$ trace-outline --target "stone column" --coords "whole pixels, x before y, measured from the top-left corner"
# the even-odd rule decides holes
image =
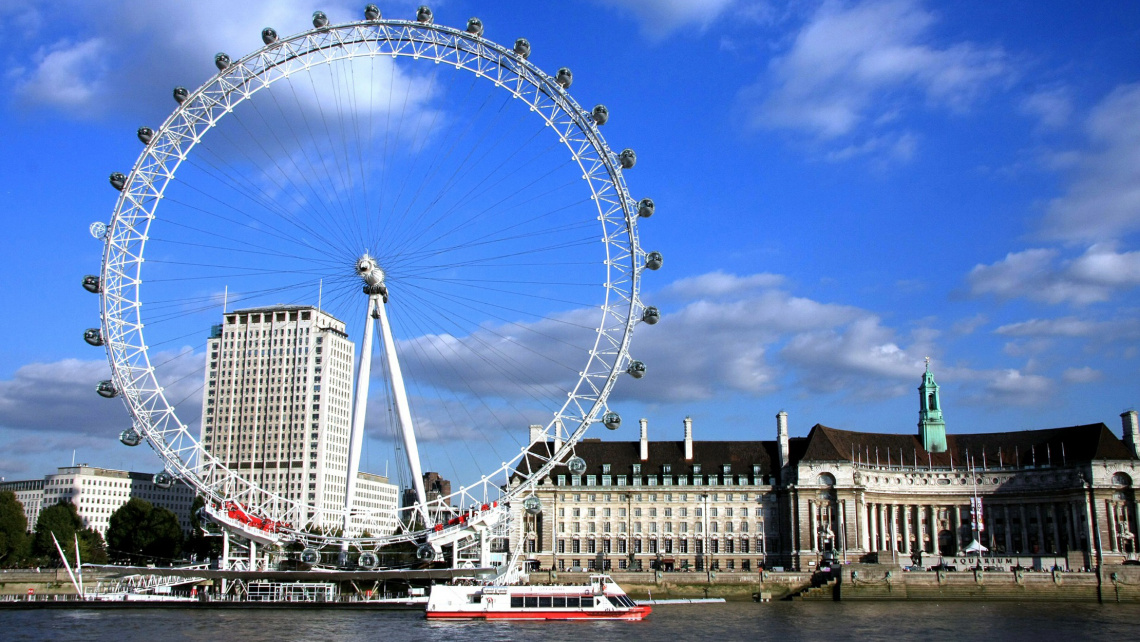
[[[928,506],[929,512],[930,538],[931,543],[930,546],[932,554],[939,554],[940,552],[938,545],[938,528],[937,515],[938,511],[937,506]]]
[[[1107,523],[1109,534],[1109,549],[1114,552],[1118,551],[1118,544],[1116,536],[1116,527],[1115,506],[1113,500],[1109,499],[1105,501]]]
[[[811,551],[818,551],[818,529],[816,525],[815,502],[811,500],[808,501],[809,525],[809,530],[811,546]]]
[[[1059,553],[1062,549],[1060,538],[1060,530],[1058,525],[1059,513],[1055,504],[1051,502],[1046,507],[1046,516],[1050,519],[1053,538],[1053,552]]]
[[[1027,515],[1024,504],[1018,506],[1020,517],[1020,550],[1023,554],[1029,552]]]
[[[898,514],[897,507],[894,503],[887,506],[887,517],[890,521],[890,544],[887,548],[888,551],[893,551],[898,552]]]
[[[890,541],[892,531],[891,520],[891,506],[884,504],[879,504],[880,535],[880,550],[893,550],[893,546]]]
[[[908,505],[902,506],[903,516],[903,548],[902,552],[909,555],[911,553],[912,549],[911,543],[913,538],[911,523],[911,517],[912,507]]]
[[[952,528],[954,536],[954,541],[955,553],[961,552],[964,548],[962,545],[961,536],[962,527],[961,514],[961,504],[957,504],[953,507],[952,520]]]
[[[1042,507],[1041,503],[1036,503],[1034,506],[1034,511],[1037,521],[1037,531],[1039,547],[1038,554],[1045,554],[1046,550],[1044,536],[1045,532],[1044,528]]]
[[[1008,555],[1012,554],[1013,550],[1012,539],[1012,530],[1009,507],[1008,505],[1003,505],[1004,534],[1006,553]]]
[[[839,541],[836,543],[839,550],[845,554],[850,537],[847,530],[848,525],[847,514],[848,501],[844,499],[838,501],[839,509],[838,522],[839,520]]]
[[[859,533],[859,542],[865,553],[871,550],[869,534],[869,519],[868,508],[865,497],[861,497],[858,504],[858,509],[857,518]]]
[[[1079,550],[1079,540],[1077,526],[1079,522],[1078,515],[1078,508],[1076,502],[1069,502],[1068,519],[1067,517],[1069,539],[1067,549],[1069,551]]]

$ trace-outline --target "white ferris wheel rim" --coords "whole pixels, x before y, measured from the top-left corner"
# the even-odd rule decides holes
[[[629,196],[618,155],[611,150],[591,117],[556,81],[515,52],[475,34],[431,23],[384,19],[329,25],[274,41],[228,66],[186,97],[155,133],[128,175],[107,230],[101,272],[101,323],[114,383],[132,415],[135,429],[164,461],[166,471],[190,485],[212,506],[235,501],[253,514],[265,513],[262,506],[241,503],[257,491],[267,497],[274,494],[239,476],[205,450],[165,396],[147,351],[140,293],[143,250],[165,189],[191,150],[234,106],[293,72],[360,57],[388,55],[446,63],[476,74],[524,101],[552,127],[571,152],[591,190],[603,228],[607,279],[594,346],[565,402],[535,440],[481,479],[437,500],[442,504],[457,500],[460,506],[481,504],[492,490],[501,505],[533,493],[533,486],[572,453],[577,442],[607,408],[607,399],[616,381],[630,363],[629,343],[644,306],[639,297],[640,274],[645,269],[645,253],[638,244],[637,203]],[[421,541],[433,534],[432,524],[383,537],[351,538],[297,524],[273,534],[244,532],[255,539],[301,541],[310,546],[347,542],[361,549],[408,541]],[[535,442],[561,441],[561,447],[548,455],[536,454]],[[278,505],[309,505],[277,496]],[[218,473],[216,482],[206,483],[205,468]]]

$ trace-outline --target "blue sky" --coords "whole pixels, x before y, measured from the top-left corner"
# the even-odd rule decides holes
[[[775,413],[788,410],[793,434],[804,434],[816,422],[856,430],[912,432],[917,418],[916,392],[926,355],[932,359],[951,433],[1014,430],[1103,422],[1119,433],[1119,413],[1137,404],[1140,336],[1140,5],[1130,2],[751,2],[743,0],[586,0],[579,2],[433,2],[437,22],[457,26],[478,14],[496,42],[530,39],[533,62],[551,74],[563,64],[574,69],[573,94],[582,105],[607,104],[612,116],[603,132],[613,148],[635,147],[639,164],[627,176],[633,195],[654,197],[658,212],[642,224],[642,243],[666,256],[665,269],[646,276],[643,297],[666,313],[661,324],[635,333],[634,353],[649,364],[650,377],[620,383],[611,404],[627,418],[648,417],[652,438],[680,438],[682,417],[692,415],[698,439],[773,438]],[[196,87],[213,75],[212,54],[252,52],[265,25],[284,35],[307,29],[311,11],[321,8],[335,23],[358,18],[363,2],[19,2],[0,0],[0,36],[7,44],[0,86],[9,313],[0,319],[7,340],[0,367],[0,473],[8,479],[39,476],[76,457],[94,465],[150,470],[159,465],[152,453],[120,446],[114,436],[129,423],[120,403],[97,398],[92,387],[106,372],[104,353],[81,342],[82,329],[97,324],[97,300],[78,287],[82,274],[97,272],[101,247],[86,231],[91,221],[109,220],[117,194],[106,184],[110,171],[128,171],[140,151],[134,128],[160,123],[173,107],[172,86]],[[438,89],[411,71],[405,87],[425,110],[438,110],[444,122],[462,122],[454,88]],[[430,468],[466,470],[443,456],[441,443],[472,428],[444,425],[424,438],[438,448]],[[169,347],[186,353],[177,375],[191,382],[202,357],[196,341]],[[366,461],[378,473],[390,458],[383,439],[374,435]],[[380,3],[386,17],[412,17],[414,3]],[[632,420],[615,438],[637,438]]]

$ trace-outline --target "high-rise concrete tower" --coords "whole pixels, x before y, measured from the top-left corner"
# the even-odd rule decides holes
[[[319,523],[337,525],[345,500],[350,427],[354,344],[348,339],[343,322],[313,307],[284,305],[226,312],[223,323],[214,326],[207,344],[206,386],[203,401],[201,443],[229,469],[266,490],[309,507],[306,515],[290,514],[292,524],[312,519]]]

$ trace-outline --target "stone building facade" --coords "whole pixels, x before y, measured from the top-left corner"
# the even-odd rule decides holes
[[[777,414],[775,441],[694,441],[692,421],[686,417],[682,441],[648,441],[648,423],[642,419],[640,441],[617,442],[588,439],[577,443],[574,454],[587,462],[586,473],[574,477],[562,466],[535,487],[543,511],[533,516],[516,506],[511,546],[521,545],[531,568],[634,569],[742,571],[778,567],[810,571],[826,558],[924,565],[968,553],[1056,559],[1074,569],[1137,559],[1138,511],[1135,482],[1140,474],[1140,437],[1135,410],[1122,414],[1123,440],[1102,424],[1002,433],[946,434],[937,384],[928,370],[920,386],[920,417],[917,434],[864,433],[815,425],[806,437],[789,438],[786,412]],[[545,455],[551,444],[532,446]]]

